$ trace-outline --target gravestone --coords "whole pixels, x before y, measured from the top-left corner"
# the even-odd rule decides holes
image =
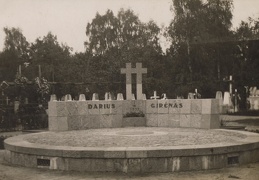
[[[93,101],[99,101],[99,97],[97,93],[93,93],[92,100]]]
[[[110,92],[106,92],[105,95],[105,101],[109,101],[112,100],[112,97]]]
[[[65,95],[65,101],[72,101],[72,98],[70,94],[66,94],[68,95]]]
[[[155,100],[160,98],[160,96],[157,96],[157,92],[155,91],[154,90],[154,95],[150,97],[150,99],[154,99]]]
[[[50,98],[50,101],[57,101],[57,98],[55,94],[52,94]]]
[[[216,93],[216,97],[214,98],[219,99],[223,99],[222,94],[222,92],[221,91],[217,91]]]
[[[123,94],[122,93],[118,93],[117,96],[117,100],[124,100]]]
[[[86,101],[85,94],[80,94],[79,97],[79,101]]]
[[[132,74],[136,74],[137,81],[136,82],[137,98],[138,100],[142,100],[142,74],[147,73],[147,68],[142,68],[142,63],[136,63],[136,68],[132,68],[131,65],[131,63],[126,63],[126,68],[122,68],[121,70],[121,74],[126,74],[126,99],[128,100],[132,100]]]

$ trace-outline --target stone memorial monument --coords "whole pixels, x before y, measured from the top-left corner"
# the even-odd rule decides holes
[[[142,74],[146,74],[147,72],[147,68],[142,68],[142,63],[136,63],[136,68],[132,68],[131,65],[131,63],[126,63],[126,68],[122,68],[121,70],[121,74],[126,74],[126,99],[128,100],[132,100],[132,74],[136,74],[137,81],[136,85],[137,95],[137,100],[142,100]]]

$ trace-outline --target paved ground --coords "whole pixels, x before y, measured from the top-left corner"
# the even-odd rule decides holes
[[[42,144],[56,146],[86,147],[153,147],[176,146],[200,145],[220,143],[221,145],[225,144],[238,142],[243,139],[247,137],[246,135],[232,131],[220,130],[191,129],[189,128],[174,128],[152,127],[131,127],[127,128],[98,129],[80,130],[76,131],[54,132],[49,132],[38,134],[30,134],[26,135],[23,139],[31,143]]]
[[[253,180],[259,180],[259,162],[251,164],[236,167],[226,168],[218,170],[201,171],[191,172],[170,173],[154,174],[129,175],[114,173],[86,173],[74,172],[54,171],[43,169],[37,169],[14,166],[7,164],[3,161],[3,156],[4,150],[0,150],[0,180],[107,180],[122,180],[126,179],[143,180],[230,180],[234,179]],[[231,118],[227,116],[223,118],[228,121],[233,121],[240,120],[240,117]],[[241,119],[250,119],[247,117],[241,117]],[[259,120],[257,116],[255,119]]]
[[[0,180],[107,180],[122,180],[126,179],[139,180],[229,180],[233,179],[254,180],[259,180],[259,162],[242,166],[236,167],[227,168],[218,170],[200,171],[192,172],[168,173],[154,174],[147,174],[129,175],[118,173],[88,173],[72,172],[56,171],[44,169],[29,168],[7,165],[3,160],[3,154],[4,150],[0,150]]]

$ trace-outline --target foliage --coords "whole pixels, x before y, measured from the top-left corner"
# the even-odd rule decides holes
[[[36,77],[34,80],[37,87],[37,92],[41,94],[41,95],[48,94],[49,94],[50,90],[50,85],[47,80],[43,77],[42,78]]]
[[[122,116],[125,117],[145,117],[144,113],[140,111],[141,112],[133,112],[127,113],[124,115]]]

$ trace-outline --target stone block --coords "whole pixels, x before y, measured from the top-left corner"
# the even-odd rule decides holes
[[[122,103],[122,114],[124,114],[124,115],[131,112],[131,107],[132,109],[131,105],[131,101],[133,100],[124,100]]]
[[[49,116],[48,119],[48,127],[49,131],[58,131],[58,117],[56,116]]]
[[[114,116],[110,115],[100,115],[100,128],[111,128],[112,126],[112,117]]]
[[[57,117],[58,131],[67,131],[68,129],[68,121],[67,117]]]
[[[148,158],[159,157],[171,157],[172,155],[172,150],[170,149],[166,150],[166,149],[161,150],[157,149],[159,150],[151,150],[147,151],[147,154]]]
[[[158,127],[158,114],[146,114],[146,126],[149,127]]]
[[[114,147],[110,148],[106,148],[104,152],[104,158],[125,158],[126,156],[126,148],[117,147]]]
[[[77,101],[76,104],[77,102],[78,111],[78,115],[87,115],[88,113],[88,106],[87,101]]]
[[[122,120],[123,116],[121,115],[112,115],[112,127],[114,128],[118,128],[122,127]]]
[[[201,119],[201,128],[206,129],[210,129],[210,120],[212,115],[208,114],[202,114]]]
[[[122,120],[122,127],[142,127],[146,126],[146,118],[144,117],[123,117]]]
[[[168,114],[169,112],[169,100],[158,100],[158,114]]]
[[[78,115],[78,103],[75,101],[66,101],[65,104],[66,102],[66,107],[68,112],[68,116]]]
[[[99,101],[99,108],[100,114],[104,115],[111,114],[112,114],[112,110],[111,110],[115,105],[110,102],[112,101]]]
[[[192,170],[190,171],[195,170],[202,170],[202,156],[196,156],[192,157],[189,157],[189,170]]]
[[[201,114],[202,110],[202,99],[192,99],[191,102],[191,114]]]
[[[85,162],[88,168],[91,172],[105,172],[106,170],[106,163],[105,159],[87,159],[83,162]]]
[[[212,114],[210,120],[210,129],[216,129],[220,128],[220,115],[218,114]]]
[[[82,124],[81,119],[79,116],[68,116],[67,118],[68,126],[68,130],[80,130],[82,128]]]
[[[167,114],[158,114],[157,118],[158,116],[158,127],[168,127],[169,125],[169,115]]]
[[[146,100],[146,114],[157,114],[158,112],[158,100]]]
[[[24,154],[14,153],[16,152],[11,152],[11,164],[17,165],[24,166],[25,162]]]
[[[180,127],[191,127],[191,122],[190,115],[188,114],[180,114]]]
[[[95,129],[100,128],[100,122],[101,116],[99,115],[89,115],[89,117],[88,117],[90,121],[91,127],[90,125],[91,130],[92,128]]]
[[[220,112],[220,100],[218,99],[212,99],[211,102],[211,107],[212,111],[211,109],[211,114],[219,114]]]
[[[66,106],[66,102],[64,101],[60,101],[56,102],[57,107],[56,105],[57,115],[58,116],[67,116],[68,115],[68,111]]]
[[[180,127],[180,114],[169,114],[168,117],[168,127]]]
[[[48,104],[48,115],[51,116],[57,116],[57,102],[49,101]]]
[[[179,114],[181,112],[182,104],[181,100],[179,99],[169,99],[169,114]]]
[[[189,158],[191,157],[182,157],[178,158],[180,159],[180,164],[179,171],[188,171],[189,169]]]
[[[209,169],[216,169],[223,168],[227,166],[227,158],[226,154],[222,154],[224,155],[218,155],[208,156],[209,164],[208,162]]]
[[[142,173],[149,172],[161,173],[169,171],[168,170],[168,163],[167,158],[149,158],[147,159],[143,159],[141,162],[141,171]]]
[[[82,172],[87,170],[89,166],[88,164],[88,167],[84,160],[80,159],[69,158],[68,161],[68,170],[71,171],[80,171]]]
[[[91,101],[93,102],[89,101],[88,102],[88,114],[91,115],[99,115],[100,114],[99,105],[100,102],[98,101]]]
[[[122,109],[122,105],[123,101],[111,101],[111,104],[113,104],[111,110],[111,114],[115,114],[119,115],[123,114]],[[114,108],[113,106],[114,104]]]
[[[174,157],[169,159],[171,160],[169,161],[168,165],[170,168],[172,172],[176,172],[180,171],[180,157]]]
[[[91,115],[86,115],[88,116],[81,116],[79,117],[81,121],[82,127],[81,128],[82,130],[91,129],[92,127],[92,122],[90,118],[88,117]]]
[[[126,151],[126,158],[147,158],[147,151],[144,151],[141,147],[140,149],[134,148],[127,148]]]
[[[128,159],[128,167],[127,172],[130,173],[140,173],[141,171],[141,159]]]
[[[212,100],[210,99],[203,99],[202,102],[202,114],[212,114]]]
[[[219,114],[220,112],[220,101],[222,100],[216,99],[203,99],[202,102],[202,114]]]
[[[135,110],[133,109],[132,110],[137,112],[141,112],[145,114],[146,112],[146,100],[133,100],[135,101],[131,101],[131,106],[134,108],[137,108]]]
[[[180,112],[182,114],[190,114],[191,112],[191,104],[192,100],[190,99],[181,99],[182,106],[183,107],[179,109],[181,109]]]
[[[190,117],[190,124],[191,126],[189,127],[197,128],[201,128],[202,115],[200,114],[191,114]]]

